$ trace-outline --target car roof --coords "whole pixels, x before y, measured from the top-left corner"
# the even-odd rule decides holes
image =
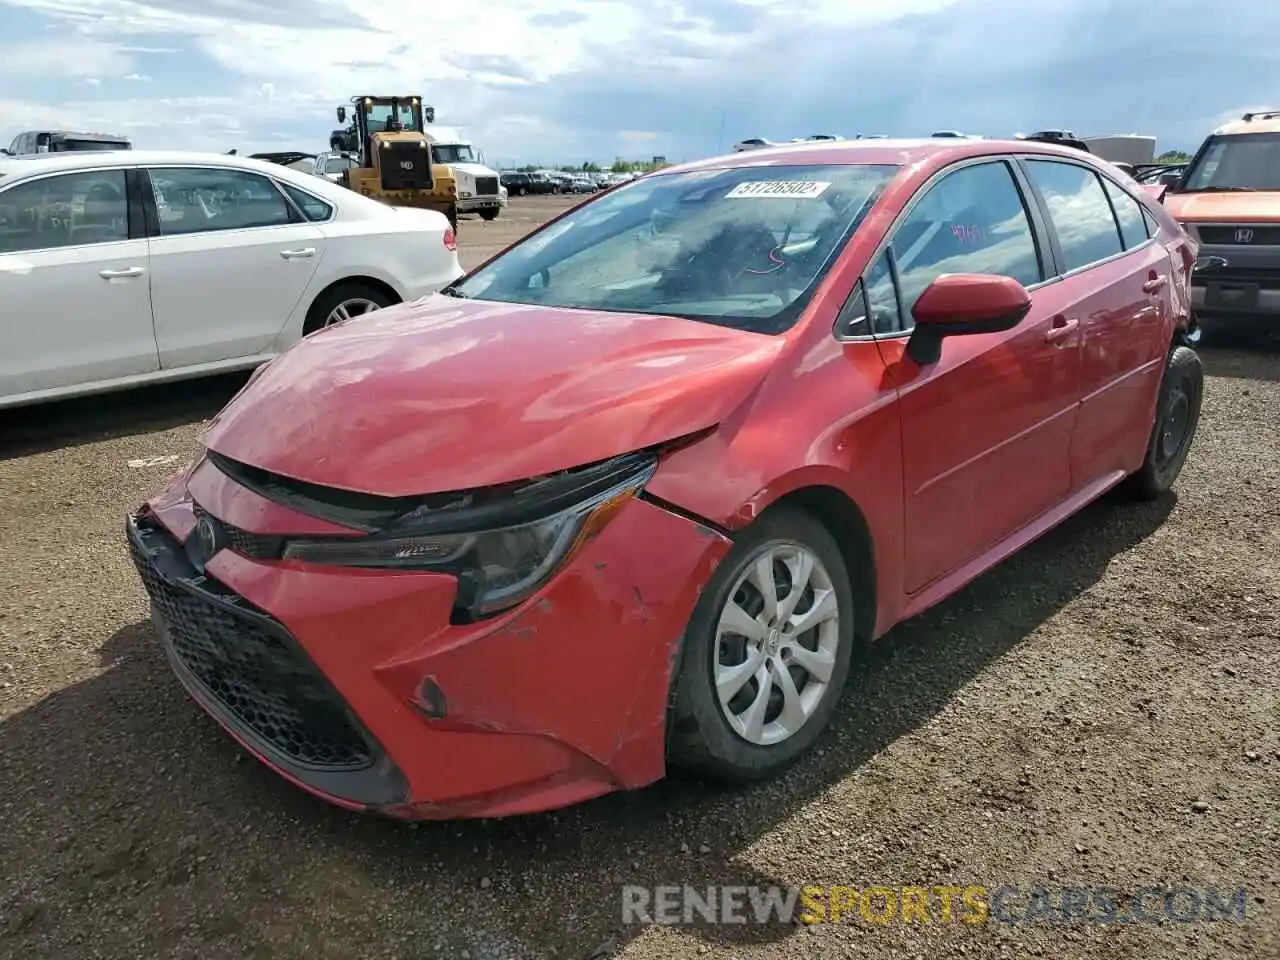
[[[1244,115],[1250,119],[1239,119],[1225,124],[1219,127],[1214,131],[1214,135],[1220,136],[1225,135],[1280,132],[1280,111],[1274,110],[1268,110]]]
[[[307,191],[340,208],[345,204],[358,204],[369,199],[325,179],[289,166],[240,155],[192,151],[131,150],[127,151],[88,151],[0,158],[0,182],[8,184],[11,178],[23,178],[50,173],[102,167],[188,165],[204,167],[224,167],[230,170],[245,170],[271,177]]]
[[[942,162],[996,154],[1042,154],[1080,161],[1097,158],[1078,150],[1050,143],[1020,140],[976,140],[953,138],[934,139],[917,138],[913,139],[891,139],[824,141],[785,144],[741,153],[733,153],[665,168],[661,174],[690,172],[704,169],[745,167],[772,164],[783,166],[811,164],[820,165],[886,164],[907,166],[928,161]]]
[[[242,155],[190,151],[136,150],[78,151],[54,154],[37,154],[3,158],[0,162],[0,170],[7,174],[34,175],[116,164],[141,165],[158,165],[191,164],[202,166],[223,166],[235,169],[246,169],[273,175],[288,167]]]

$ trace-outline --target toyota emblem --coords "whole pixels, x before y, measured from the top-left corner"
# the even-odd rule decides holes
[[[205,566],[223,547],[222,529],[215,519],[203,515],[199,520],[188,543],[188,556],[198,571],[203,575]]]
[[[1254,236],[1254,229],[1243,228],[1235,231],[1235,239],[1237,243],[1244,244],[1252,243]]]

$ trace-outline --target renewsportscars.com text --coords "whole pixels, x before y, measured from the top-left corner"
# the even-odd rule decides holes
[[[1134,889],[1105,887],[931,886],[711,886],[700,888],[673,885],[652,887],[630,886],[622,887],[622,916],[624,923],[693,924],[811,924],[854,922],[878,924],[899,923],[1078,923],[1117,924],[1221,922],[1244,922],[1247,897],[1245,888],[1151,886]]]

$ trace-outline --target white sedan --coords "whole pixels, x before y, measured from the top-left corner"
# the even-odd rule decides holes
[[[3,345],[0,349],[0,408],[256,366],[322,326],[434,292],[463,274],[453,230],[439,212],[390,207],[308,174],[250,158],[218,154],[130,151],[65,153],[0,159],[0,301],[3,305]]]

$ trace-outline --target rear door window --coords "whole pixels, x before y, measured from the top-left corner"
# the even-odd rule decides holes
[[[252,173],[226,168],[154,168],[150,172],[157,210],[161,236],[168,236],[283,225],[293,222],[294,214],[284,196],[268,178]]]
[[[1052,225],[1057,234],[1064,261],[1064,270],[1070,272],[1122,253],[1124,249],[1120,229],[1097,173],[1083,166],[1066,162],[1034,159],[1023,161],[1029,177],[1046,201]]]

